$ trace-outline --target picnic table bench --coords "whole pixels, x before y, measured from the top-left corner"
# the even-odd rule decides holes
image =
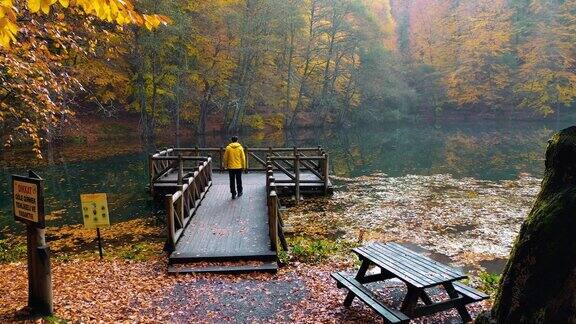
[[[342,272],[336,272],[331,275],[337,282],[338,288],[345,288],[349,290],[344,302],[345,307],[350,307],[354,298],[359,298],[380,315],[386,323],[408,323],[410,319],[428,315],[454,308],[456,309],[464,322],[473,320],[464,305],[488,299],[487,295],[458,281],[468,277],[460,271],[421,255],[396,243],[375,243],[369,245],[353,249],[362,262],[360,268],[355,276],[350,276]],[[376,299],[375,295],[364,285],[368,283],[388,280],[395,278],[399,279],[407,285],[407,293],[402,303],[400,310],[392,309]],[[434,287],[443,287],[450,298],[439,302],[434,302],[425,289]],[[380,267],[380,273],[367,275],[370,266]],[[420,298],[425,305],[417,305]]]

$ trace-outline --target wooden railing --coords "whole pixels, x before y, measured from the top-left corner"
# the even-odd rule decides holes
[[[177,185],[179,190],[172,194],[166,195],[167,224],[168,228],[168,245],[169,249],[173,250],[181,236],[185,228],[208,190],[212,184],[212,161],[210,157],[205,160],[200,162],[195,168],[191,176],[187,179],[185,183]],[[182,170],[182,158],[180,158],[180,166]]]
[[[184,155],[176,149],[171,148],[163,151],[160,151],[154,154],[149,154],[149,187],[150,191],[154,196],[154,183],[171,182],[174,181],[161,179],[163,176],[172,172],[173,171],[177,171],[178,177],[177,184],[182,185],[186,179],[193,175],[195,164],[198,163],[207,161],[209,157],[193,156],[186,156]]]
[[[276,148],[270,147],[266,148],[258,147],[259,148],[243,147],[246,155],[248,171],[266,171],[267,166],[266,164],[268,156],[274,156],[278,157],[299,155],[303,157],[314,156],[320,156],[326,153],[321,147],[283,148]],[[223,160],[225,149],[224,147],[214,148],[203,148],[196,147],[192,148],[171,148],[158,152],[151,157],[169,156],[176,157],[180,155],[188,157],[211,157],[213,162],[213,170],[221,171],[225,171]]]
[[[276,184],[294,184],[294,193],[297,203],[301,198],[301,184],[318,184],[324,187],[324,194],[328,194],[329,186],[329,160],[328,155],[322,147],[309,148],[255,148],[245,147],[247,171],[267,171],[268,163],[272,163],[273,170],[286,175],[281,179],[277,177]],[[187,166],[182,167],[184,161],[205,161],[208,157],[212,159],[213,170],[224,171],[223,158],[225,150],[223,147],[217,148],[196,148],[170,148],[150,156],[150,188],[153,193],[153,183],[162,182],[162,176],[180,168],[179,177],[187,178]],[[304,180],[301,176],[304,171],[317,176],[314,178],[307,177]]]
[[[278,172],[275,183],[279,185],[293,184],[296,203],[300,202],[302,184],[316,184],[323,188],[324,194],[328,194],[329,188],[329,160],[328,155],[322,147],[295,148],[255,148],[245,147],[247,171],[267,171],[271,162],[273,171]],[[202,162],[211,157],[213,170],[224,171],[223,159],[225,150],[223,147],[217,148],[196,148],[174,148],[166,149],[150,156],[149,160],[150,174],[150,191],[154,195],[154,183],[168,182],[173,183],[175,179],[163,179],[163,175],[176,172],[178,176],[177,184],[182,184],[191,174],[192,170],[187,163],[194,162]],[[303,173],[311,174],[316,177],[302,177]]]
[[[288,246],[284,235],[283,226],[284,226],[281,214],[281,207],[277,193],[273,167],[271,162],[267,163],[266,180],[266,187],[268,218],[269,232],[272,250],[277,251],[280,244],[284,250],[288,252]]]
[[[316,156],[308,156],[295,152],[293,156],[268,156],[267,160],[272,166],[272,170],[280,172],[285,175],[289,179],[277,179],[275,183],[280,184],[294,183],[294,193],[297,205],[300,200],[301,194],[301,184],[318,184],[323,186],[324,194],[327,194],[329,189],[329,164],[328,155],[322,151],[322,155]],[[307,171],[316,176],[315,180],[311,178],[303,179],[301,177],[303,171]]]

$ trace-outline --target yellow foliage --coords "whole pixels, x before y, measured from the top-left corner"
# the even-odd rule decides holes
[[[49,14],[52,6],[58,4],[66,9],[70,6],[78,8],[88,14],[93,15],[103,20],[110,22],[114,22],[120,25],[131,24],[142,25],[151,30],[160,26],[160,25],[169,23],[170,19],[166,16],[154,14],[150,15],[141,14],[137,12],[131,2],[127,0],[27,0],[27,9],[33,13],[40,13]],[[12,0],[0,0],[0,47],[9,48],[10,44],[16,42],[16,35],[18,30],[17,21],[17,17],[18,9]]]
[[[269,116],[268,124],[277,130],[281,130],[284,128],[285,122],[286,117],[282,114],[276,114],[270,117]]]
[[[264,118],[261,115],[257,114],[256,115],[246,116],[244,121],[246,126],[247,126],[255,130],[263,130],[265,127],[265,122]]]

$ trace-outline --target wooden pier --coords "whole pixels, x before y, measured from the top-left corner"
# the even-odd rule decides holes
[[[297,204],[304,195],[328,195],[332,193],[332,185],[329,178],[328,154],[321,148],[245,148],[248,168],[243,177],[244,195],[232,201],[229,190],[228,175],[223,166],[224,148],[171,148],[149,156],[150,188],[151,194],[165,205],[168,231],[169,273],[277,271],[277,250],[287,248],[284,236],[279,198],[283,196],[294,198]]]

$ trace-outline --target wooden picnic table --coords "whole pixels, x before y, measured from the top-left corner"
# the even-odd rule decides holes
[[[386,323],[407,323],[410,319],[433,314],[442,311],[455,308],[464,322],[470,322],[472,319],[465,306],[470,303],[476,302],[489,298],[486,294],[463,284],[459,281],[468,277],[458,270],[419,254],[396,243],[375,243],[369,245],[353,249],[362,262],[357,274],[353,277],[341,272],[332,273],[332,277],[336,280],[339,288],[347,288],[349,291],[344,303],[347,308],[356,296],[381,315]],[[383,281],[395,278],[399,279],[407,285],[407,293],[404,299],[400,310],[393,309],[380,302],[375,296],[364,284],[374,282]],[[433,287],[443,287],[449,297],[445,300],[438,302],[434,302],[426,290]],[[373,266],[380,268],[380,273],[367,275],[368,269]],[[417,304],[420,298],[424,305]]]

